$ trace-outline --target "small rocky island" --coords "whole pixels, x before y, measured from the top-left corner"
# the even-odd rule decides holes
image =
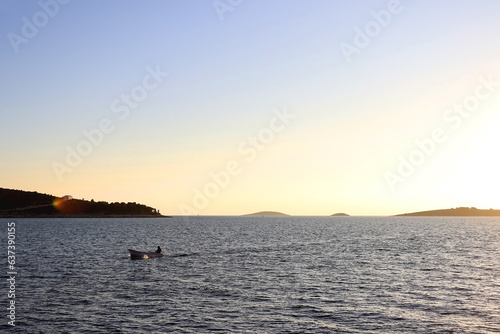
[[[269,211],[261,211],[259,212],[243,215],[244,216],[258,216],[275,217],[285,217],[290,215],[282,213],[281,212]]]
[[[336,213],[330,216],[351,216],[345,213]]]
[[[26,191],[0,188],[0,217],[163,217],[157,209],[144,205],[133,202],[123,203],[115,202],[111,203],[100,201],[76,199],[69,195],[61,197],[30,191]]]

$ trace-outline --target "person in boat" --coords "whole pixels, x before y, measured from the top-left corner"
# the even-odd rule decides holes
[[[159,245],[156,251],[156,253],[161,253],[162,251]]]

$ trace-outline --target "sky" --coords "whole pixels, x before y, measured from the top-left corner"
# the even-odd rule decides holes
[[[500,141],[500,45],[498,41],[500,2],[495,0],[465,1],[371,1],[225,0],[147,1],[7,0],[0,2],[0,187],[114,202],[137,202],[157,208],[165,215],[237,215],[266,210],[278,211],[294,215],[330,215],[341,211],[354,215],[382,215],[465,206],[500,209],[498,198],[500,161],[497,148]]]

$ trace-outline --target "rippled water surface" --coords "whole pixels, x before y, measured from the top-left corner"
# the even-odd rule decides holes
[[[369,333],[500,333],[500,219],[496,218],[306,217],[269,218],[235,217],[194,217],[186,221],[181,218],[127,219],[16,219],[17,276],[16,281],[16,328],[7,327],[6,310],[0,331],[23,333]],[[145,260],[130,260],[127,248],[154,251],[158,245],[171,256]],[[4,232],[1,237],[5,264],[7,220],[3,219]],[[2,310],[6,309],[7,284],[3,284]]]

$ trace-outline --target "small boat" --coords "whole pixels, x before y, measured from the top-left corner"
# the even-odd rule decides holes
[[[130,253],[131,259],[145,259],[161,257],[166,256],[166,254],[159,253],[153,252],[142,252],[130,249],[128,249]]]

